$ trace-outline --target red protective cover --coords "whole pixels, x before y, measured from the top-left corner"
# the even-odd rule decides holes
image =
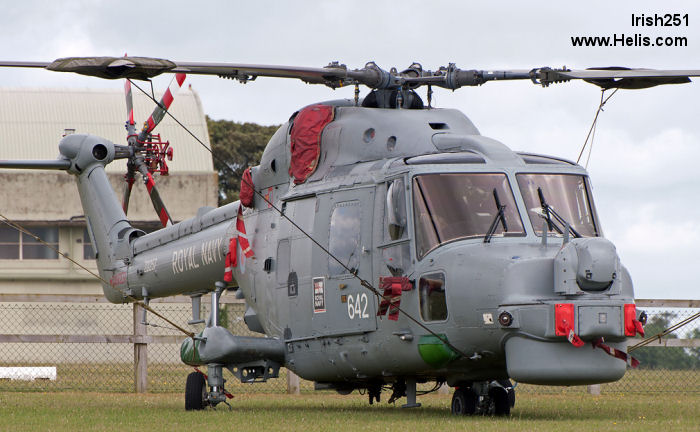
[[[333,120],[334,114],[333,107],[319,104],[307,107],[299,112],[294,121],[291,133],[291,161],[289,171],[289,175],[293,177],[295,184],[303,183],[317,168],[320,153],[321,135],[325,126]]]
[[[405,277],[382,277],[380,280],[380,287],[383,291],[382,297],[377,314],[377,316],[383,316],[389,309],[389,315],[387,319],[397,321],[398,319],[402,291],[410,291],[413,287],[411,281]]]
[[[636,319],[636,308],[635,304],[625,304],[624,307],[625,329],[625,336],[632,337],[636,336],[637,331],[637,327],[635,323]]]
[[[252,207],[254,198],[254,188],[250,167],[247,167],[243,173],[242,178],[240,191],[239,198],[241,203],[246,207]]]
[[[569,336],[569,331],[574,329],[574,304],[568,303],[570,304],[555,304],[555,334],[558,336]]]

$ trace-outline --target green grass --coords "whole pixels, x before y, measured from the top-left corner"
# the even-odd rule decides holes
[[[68,391],[120,392],[134,392],[133,378],[134,372],[132,363],[100,363],[66,364],[57,364],[57,381],[22,381],[0,380],[0,392],[11,391],[61,392]],[[601,385],[602,394],[633,393],[700,393],[700,370],[680,370],[682,371],[636,369],[627,371],[623,379],[617,382]],[[153,393],[175,393],[184,391],[184,386],[187,374],[192,373],[192,368],[182,364],[173,364],[151,363],[148,368],[148,390]],[[227,371],[223,374],[227,380],[226,387],[235,394],[246,393],[286,393],[286,369],[282,368],[278,379],[271,379],[267,383],[245,384],[241,383]],[[519,384],[517,389],[519,393],[556,394],[581,394],[586,392],[586,386],[562,387]],[[301,391],[305,393],[313,393],[313,382],[301,380]],[[432,387],[433,382],[421,386],[424,391]],[[11,366],[8,364],[0,364],[0,366]]]
[[[238,394],[233,400],[233,412],[222,406],[217,411],[185,412],[182,394],[135,394],[7,392],[0,394],[0,430],[17,431],[109,430],[188,431],[234,430],[239,431],[353,431],[374,430],[403,432],[426,431],[430,432],[460,430],[493,431],[515,430],[522,431],[607,431],[628,430],[637,432],[648,430],[673,431],[700,430],[700,395],[646,395],[612,394],[595,397],[582,394],[543,395],[520,394],[510,418],[470,417],[454,417],[449,414],[450,396],[432,395],[419,398],[423,408],[406,410],[385,403],[369,406],[365,397],[355,394],[344,397],[327,392],[294,396],[275,394]]]

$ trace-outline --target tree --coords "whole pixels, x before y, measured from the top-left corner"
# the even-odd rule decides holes
[[[239,123],[226,120],[213,120],[206,116],[212,150],[215,156],[214,161],[214,166],[219,176],[219,205],[227,204],[238,199],[242,174],[246,167],[256,165],[260,159],[267,143],[279,126],[264,126],[253,123]]]

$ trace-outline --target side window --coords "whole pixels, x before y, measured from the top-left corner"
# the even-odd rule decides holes
[[[388,240],[398,240],[406,237],[406,192],[403,179],[397,178],[387,184],[387,191],[385,217],[386,228],[385,232],[388,236]]]
[[[420,309],[421,318],[425,321],[443,321],[447,319],[447,310],[445,290],[445,279],[443,273],[435,273],[425,275],[420,278],[419,287]]]
[[[329,252],[339,260],[352,271],[356,270],[359,265],[359,253],[361,220],[360,219],[360,207],[358,201],[350,201],[337,204],[331,213],[329,239]],[[329,275],[333,276],[347,273],[347,270],[334,259],[329,256]]]
[[[290,241],[287,239],[280,241],[278,245],[277,252],[277,259],[276,278],[278,284],[286,284],[289,276],[290,268],[290,252],[291,254]]]

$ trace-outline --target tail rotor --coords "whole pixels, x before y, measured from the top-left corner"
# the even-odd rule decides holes
[[[127,213],[132,189],[137,171],[141,174],[152,203],[161,223],[164,227],[172,224],[172,219],[155,185],[153,174],[157,172],[162,175],[169,175],[167,161],[171,161],[173,156],[173,150],[169,142],[161,140],[161,135],[152,133],[156,126],[161,122],[186,78],[186,74],[178,73],[174,77],[162,98],[144,125],[140,132],[136,132],[134,117],[131,81],[127,79],[124,86],[127,115],[126,123],[127,137],[129,152],[127,163],[127,171],[124,176],[125,182],[122,199],[122,205],[125,213]]]

